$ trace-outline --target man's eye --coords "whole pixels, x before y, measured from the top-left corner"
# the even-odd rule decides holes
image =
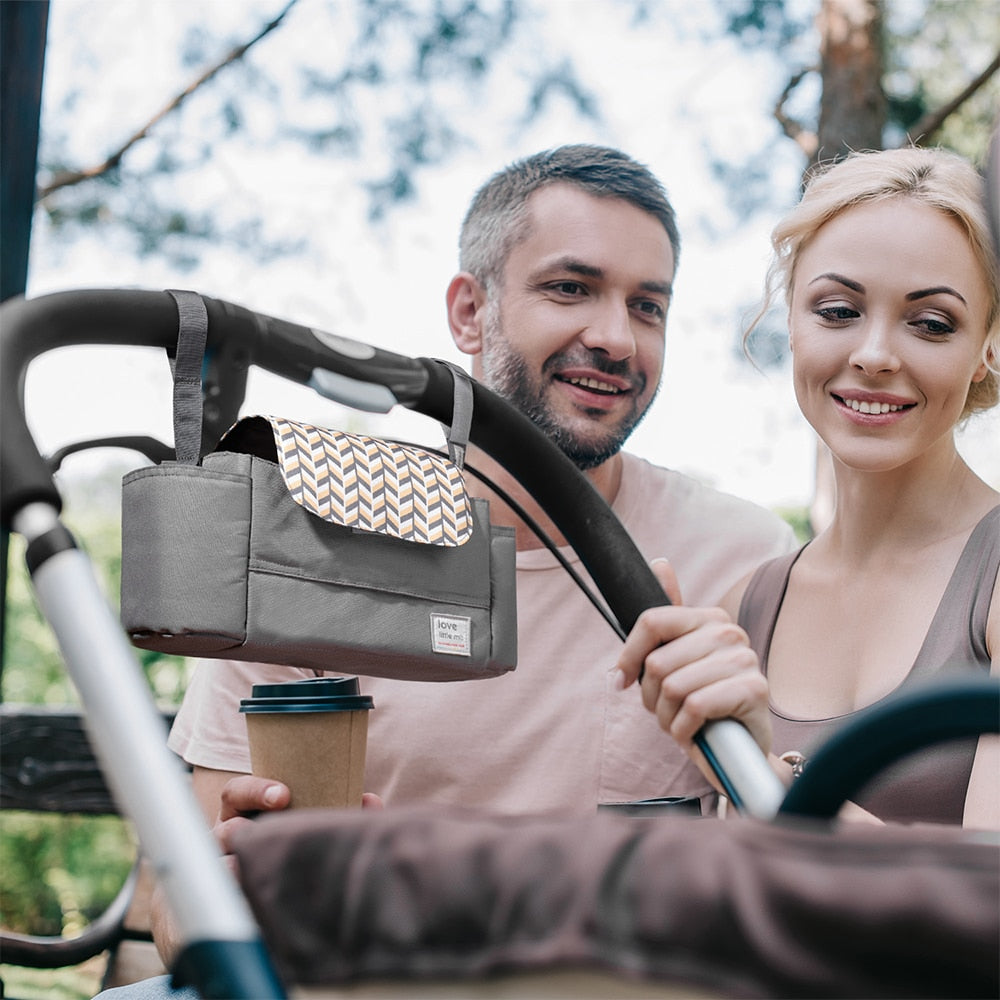
[[[663,319],[666,314],[665,309],[657,302],[650,300],[645,300],[635,303],[634,307],[639,311],[648,316],[655,319]]]
[[[584,286],[580,283],[575,281],[566,280],[553,283],[550,287],[559,294],[570,296],[574,296],[582,294],[585,290]]]

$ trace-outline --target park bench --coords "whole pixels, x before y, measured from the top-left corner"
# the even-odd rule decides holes
[[[0,704],[0,809],[91,816],[122,815],[106,783],[87,736],[82,717],[76,707]],[[104,959],[103,987],[118,986],[165,972],[150,934],[150,904],[154,878],[144,860],[139,856],[113,902],[76,937],[27,935],[0,929],[0,960],[8,965],[53,969],[74,966],[103,955]],[[166,727],[172,720],[173,712],[163,714]]]

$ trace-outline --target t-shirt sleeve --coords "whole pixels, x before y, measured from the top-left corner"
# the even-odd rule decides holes
[[[202,659],[198,661],[168,738],[168,747],[192,765],[221,770],[249,773],[251,769],[248,742],[244,716],[239,711],[241,698],[250,697],[253,684],[293,681],[317,676],[317,672],[309,669],[242,661]]]

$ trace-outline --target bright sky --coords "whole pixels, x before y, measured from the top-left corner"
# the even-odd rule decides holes
[[[760,53],[750,57],[717,30],[709,43],[696,34],[710,27],[713,5],[666,0],[656,25],[628,29],[623,6],[607,0],[545,0],[486,90],[440,85],[436,92],[468,135],[468,144],[442,168],[419,175],[420,201],[393,211],[385,228],[368,226],[356,181],[364,164],[379,174],[384,153],[376,134],[360,165],[307,154],[301,145],[273,141],[274,104],[257,102],[243,137],[218,146],[206,167],[183,181],[186,201],[235,218],[246,204],[262,206],[269,238],[310,237],[310,253],[260,265],[230,250],[207,247],[196,270],[181,272],[157,258],[141,258],[99,229],[69,245],[37,214],[29,281],[29,295],[82,287],[187,287],[264,312],[323,328],[405,354],[463,360],[451,344],[444,320],[444,289],[456,266],[456,234],[467,203],[480,181],[512,158],[565,142],[590,141],[619,146],[650,166],[664,181],[678,211],[684,246],[667,336],[667,369],[660,397],[630,443],[631,451],[767,505],[804,504],[812,497],[813,439],[795,404],[787,371],[761,375],[734,358],[732,348],[742,315],[757,302],[767,261],[767,234],[778,210],[737,224],[710,173],[706,151],[769,149],[770,181],[778,207],[793,202],[802,161],[794,146],[780,136],[768,112],[783,81]],[[72,86],[83,90],[71,116],[43,117],[43,128],[65,129],[80,165],[97,162],[188,82],[196,70],[176,63],[184,31],[196,23],[245,38],[283,6],[283,0],[144,0],[52,0],[46,72],[46,114]],[[118,431],[170,437],[170,387],[163,359],[89,348],[43,359],[33,366],[28,383],[29,419],[44,452],[70,440]],[[293,71],[312,52],[328,71],[338,66],[337,41],[351,34],[331,30],[328,3],[302,0],[285,23],[253,53],[285,85],[280,113],[284,122],[305,121],[310,106],[291,100]],[[529,130],[514,128],[524,95],[525,70],[544,53],[568,51],[601,105],[602,123],[584,121],[557,99]],[[437,429],[412,414],[360,418],[277,379],[257,376],[245,412],[272,412],[342,426],[361,420],[375,432],[436,441]],[[1000,413],[995,412],[962,435],[962,448],[980,473],[1000,485]],[[210,111],[196,99],[162,128],[182,154]],[[137,164],[153,153],[151,144],[132,153]]]

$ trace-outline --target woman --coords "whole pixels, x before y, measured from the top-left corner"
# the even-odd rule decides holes
[[[837,497],[831,523],[797,554],[766,564],[727,595],[724,609],[658,608],[641,615],[618,664],[620,686],[630,685],[645,667],[641,687],[644,704],[697,759],[690,740],[706,719],[729,716],[743,720],[781,774],[791,781],[791,768],[852,714],[909,685],[1000,668],[1000,493],[974,474],[957,452],[954,429],[969,415],[997,404],[1000,360],[1000,292],[979,175],[965,160],[942,150],[904,149],[853,155],[813,177],[799,205],[775,228],[768,298],[780,287],[787,301],[794,384],[799,407],[832,454]],[[926,820],[1000,829],[1000,752],[993,736],[924,751],[889,769],[859,797],[859,804],[882,821]]]

